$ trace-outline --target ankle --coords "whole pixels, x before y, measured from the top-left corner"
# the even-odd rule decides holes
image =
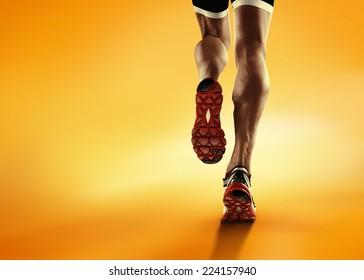
[[[243,167],[247,170],[249,174],[251,174],[250,169],[250,164],[246,163],[248,162],[240,161],[230,161],[230,162],[227,167],[226,172],[226,174],[229,174],[235,167],[240,166],[238,167]]]

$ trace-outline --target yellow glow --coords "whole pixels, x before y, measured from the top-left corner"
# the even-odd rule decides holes
[[[233,47],[229,50],[230,61],[220,79],[224,92],[222,122],[228,141],[226,154],[219,164],[208,166],[201,163],[192,150],[190,135],[194,119],[194,98],[197,74],[192,52],[200,36],[191,3],[184,1],[169,3],[158,1],[138,6],[124,1],[64,1],[60,2],[38,1],[9,1],[0,5],[0,33],[2,40],[0,48],[0,129],[2,133],[0,141],[0,259],[207,259],[211,258],[246,259],[363,259],[363,172],[364,156],[363,101],[364,48],[361,35],[363,3],[350,0],[343,5],[340,1],[277,1],[268,42],[268,65],[272,84],[269,101],[261,121],[254,157],[252,180],[257,207],[257,221],[253,224],[220,225],[222,210],[222,182],[233,144],[233,128],[231,95],[235,72]]]

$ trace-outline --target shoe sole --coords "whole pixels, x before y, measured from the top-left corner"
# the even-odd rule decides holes
[[[233,186],[226,190],[223,201],[225,206],[225,212],[220,222],[247,222],[256,220],[255,209],[251,196],[247,194],[247,190],[243,190],[245,186],[240,183],[233,183]],[[235,195],[237,191],[240,195]]]
[[[195,152],[201,161],[207,164],[213,164],[219,162],[225,152],[226,141],[224,132],[221,128],[220,117],[221,106],[223,101],[222,89],[219,83],[212,79],[205,79],[198,85],[196,96],[196,117],[193,129],[192,130],[192,137],[191,141]]]

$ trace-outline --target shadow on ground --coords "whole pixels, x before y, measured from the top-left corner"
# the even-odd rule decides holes
[[[253,222],[248,222],[244,223],[221,223],[221,224],[217,232],[216,237],[214,248],[211,257],[212,260],[222,260],[226,259],[233,260],[238,258],[240,250],[241,250],[248,236],[250,231],[254,224]]]

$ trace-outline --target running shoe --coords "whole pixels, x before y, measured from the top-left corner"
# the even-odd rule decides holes
[[[250,221],[254,221],[256,217],[255,214],[255,205],[251,191],[250,178],[251,177],[246,168],[241,166],[237,166],[228,174],[226,174],[226,178],[223,181],[225,190],[223,202],[224,202],[224,214],[221,220],[223,222],[231,222]]]
[[[200,82],[197,88],[196,99],[196,116],[194,126],[192,132],[192,142],[193,148],[199,159],[206,164],[212,164],[220,161],[225,151],[225,147],[226,143],[224,131],[221,129],[220,116],[221,107],[223,99],[221,86],[218,82],[210,78],[206,78]]]

